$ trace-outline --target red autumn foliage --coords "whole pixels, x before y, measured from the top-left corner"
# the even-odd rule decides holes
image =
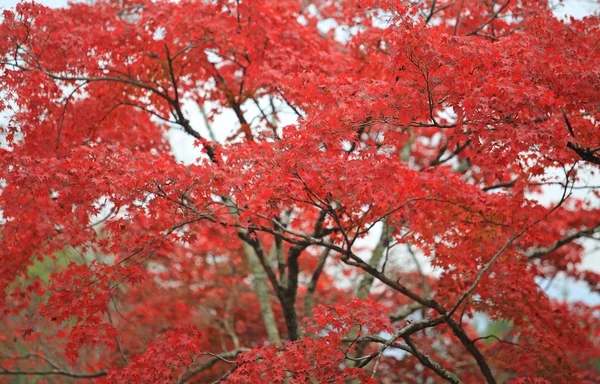
[[[600,241],[600,186],[586,184],[600,169],[600,17],[560,20],[552,13],[553,3],[545,0],[320,0],[286,1],[241,0],[129,1],[101,0],[52,9],[28,1],[3,12],[0,24],[0,171],[0,382],[165,383],[302,383],[306,382],[359,383],[600,383],[599,307],[550,298],[537,282],[565,275],[599,292],[600,275],[581,268],[587,243]],[[194,161],[183,163],[176,157],[183,151],[166,135],[177,129],[187,134]],[[534,198],[550,186],[561,190],[550,205]],[[505,326],[481,331],[481,321]],[[437,273],[424,273],[424,260]]]

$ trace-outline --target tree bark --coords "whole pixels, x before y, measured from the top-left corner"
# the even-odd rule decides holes
[[[257,296],[260,306],[261,316],[267,332],[268,338],[271,343],[275,343],[280,341],[280,337],[271,305],[271,301],[269,295],[268,278],[252,246],[244,241],[243,246],[253,277],[253,288]]]
[[[267,332],[268,339],[271,343],[275,343],[281,340],[271,305],[271,301],[269,296],[268,277],[266,270],[263,267],[254,247],[246,240],[249,235],[247,230],[242,228],[238,228],[238,234],[243,242],[243,248],[246,255],[249,267],[253,276],[253,288],[257,296],[259,303],[262,319]],[[234,217],[239,217],[238,212],[234,202],[228,198],[225,198],[225,205]]]

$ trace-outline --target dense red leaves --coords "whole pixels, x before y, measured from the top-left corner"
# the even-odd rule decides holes
[[[77,361],[79,348],[85,345],[91,345],[96,346],[101,343],[112,349],[116,348],[115,339],[118,332],[112,325],[104,322],[103,318],[107,311],[112,292],[119,284],[140,282],[144,277],[144,273],[136,267],[111,266],[93,261],[90,265],[71,265],[65,270],[50,278],[49,288],[42,294],[48,295],[45,301],[38,309],[38,315],[58,325],[70,324],[56,333],[61,337],[67,336],[66,353],[67,358],[73,362]]]
[[[585,249],[580,239],[598,240],[598,188],[584,185],[600,165],[599,17],[564,22],[555,18],[547,1],[415,1],[363,0],[339,1],[108,1],[51,9],[27,2],[4,12],[0,26],[0,111],[5,114],[0,145],[0,282],[2,314],[0,373],[25,372],[112,382],[348,382],[450,382],[587,383],[598,382],[598,307],[551,300],[537,284],[558,274],[586,282],[592,291],[599,292],[599,275],[581,269]],[[175,128],[187,133],[197,161],[185,165],[175,160],[182,150],[171,146],[165,133]],[[481,316],[510,325],[484,339],[472,325]],[[436,269],[436,276],[423,276],[403,249],[410,248]],[[532,198],[545,191],[544,184],[561,187],[551,207]],[[372,239],[384,221],[384,229],[378,244]],[[204,118],[188,113],[202,107]],[[232,119],[225,125],[219,117],[223,112]]]
[[[237,367],[234,373],[226,379],[231,383],[245,383],[249,382],[264,383],[303,383],[311,379],[321,382],[346,383],[348,379],[357,379],[362,383],[371,383],[375,382],[363,370],[355,368],[340,368],[340,363],[344,358],[344,345],[338,340],[325,337],[316,339],[307,338],[293,342],[289,342],[278,348],[263,347],[241,355],[236,362]]]
[[[389,318],[385,315],[386,309],[382,304],[370,301],[362,302],[354,298],[349,304],[342,304],[333,306],[321,305],[314,309],[314,324],[307,329],[314,333],[318,333],[325,329],[329,329],[334,332],[343,336],[348,335],[356,327],[362,328],[360,332],[364,332],[368,334],[376,334],[380,332],[391,332],[391,326]]]
[[[107,377],[99,382],[114,383],[132,382],[141,383],[154,383],[173,382],[179,380],[200,354],[201,339],[203,338],[203,333],[194,327],[180,325],[162,334],[149,344],[144,354],[135,357],[127,367],[110,373]]]
[[[549,381],[544,379],[534,378],[520,377],[522,378],[515,379],[510,381],[511,384],[545,384],[550,383]]]
[[[374,382],[362,369],[340,368],[340,362],[344,361],[345,355],[350,347],[343,342],[345,337],[353,336],[353,330],[359,329],[367,334],[375,334],[385,331],[391,331],[391,325],[382,305],[371,301],[361,301],[354,299],[348,304],[343,304],[332,306],[321,305],[314,309],[314,319],[308,319],[306,330],[312,337],[306,337],[294,342],[287,342],[280,346],[259,348],[240,355],[236,361],[237,368],[233,374],[228,377],[228,381],[232,383],[244,383],[249,381],[260,383],[272,383],[286,382],[301,383],[307,380],[315,380],[323,382],[345,383],[350,378],[357,379],[361,382],[367,383]]]

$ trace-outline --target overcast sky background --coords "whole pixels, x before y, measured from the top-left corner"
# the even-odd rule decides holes
[[[600,295],[590,292],[586,284],[568,280],[563,277],[556,277],[547,290],[548,294],[554,297],[566,299],[570,301],[583,301],[589,304],[600,304]],[[198,155],[198,150],[193,147],[193,139],[179,129],[171,129],[168,136],[176,157],[183,162],[190,163],[194,161]],[[594,0],[565,0],[562,5],[558,6],[555,11],[556,16],[560,18],[570,17],[581,18],[598,11],[598,7]],[[232,111],[226,111],[215,119],[213,126],[219,142],[230,135],[236,127],[236,118]],[[600,273],[600,251],[593,249],[593,242],[588,240],[588,251],[584,259],[583,268]],[[190,121],[204,137],[208,137],[208,131],[205,125],[197,107],[189,104],[184,106]],[[550,204],[560,198],[563,189],[559,186],[545,187],[543,195],[533,196],[544,204]],[[52,7],[59,7],[67,5],[68,1],[64,0],[40,0],[36,2]],[[295,114],[282,114],[280,124],[284,126],[295,123]],[[375,229],[363,243],[366,245],[375,244],[380,234],[380,230]],[[0,10],[12,8],[20,1],[16,0],[0,0]],[[578,185],[600,185],[600,174],[594,177],[590,176],[585,182]],[[589,191],[580,190],[574,195],[580,198],[585,198],[589,196]],[[247,108],[248,116],[254,116],[258,114],[258,109]],[[548,282],[540,282],[541,287],[547,288]],[[594,203],[600,206],[600,202],[596,199]]]

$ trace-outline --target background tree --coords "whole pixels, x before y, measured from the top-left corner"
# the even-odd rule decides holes
[[[600,166],[599,17],[564,22],[555,18],[549,2],[536,0],[394,1],[390,0],[302,1],[138,1],[75,3],[58,10],[26,2],[3,14],[0,35],[2,101],[0,107],[7,115],[0,158],[2,172],[0,274],[2,316],[0,378],[7,381],[188,382],[321,382],[598,383],[598,308],[550,299],[535,281],[561,273],[586,282],[594,292],[600,288],[597,274],[581,270],[583,239],[597,240],[600,226],[599,187],[584,183]],[[186,133],[195,144],[197,160],[188,165],[177,161],[164,132],[174,127]],[[545,206],[532,197],[548,184],[562,189],[558,200]],[[481,315],[503,326],[479,335],[472,324]],[[233,126],[215,123],[222,112],[236,117]],[[424,273],[423,259],[437,270],[435,275]]]

